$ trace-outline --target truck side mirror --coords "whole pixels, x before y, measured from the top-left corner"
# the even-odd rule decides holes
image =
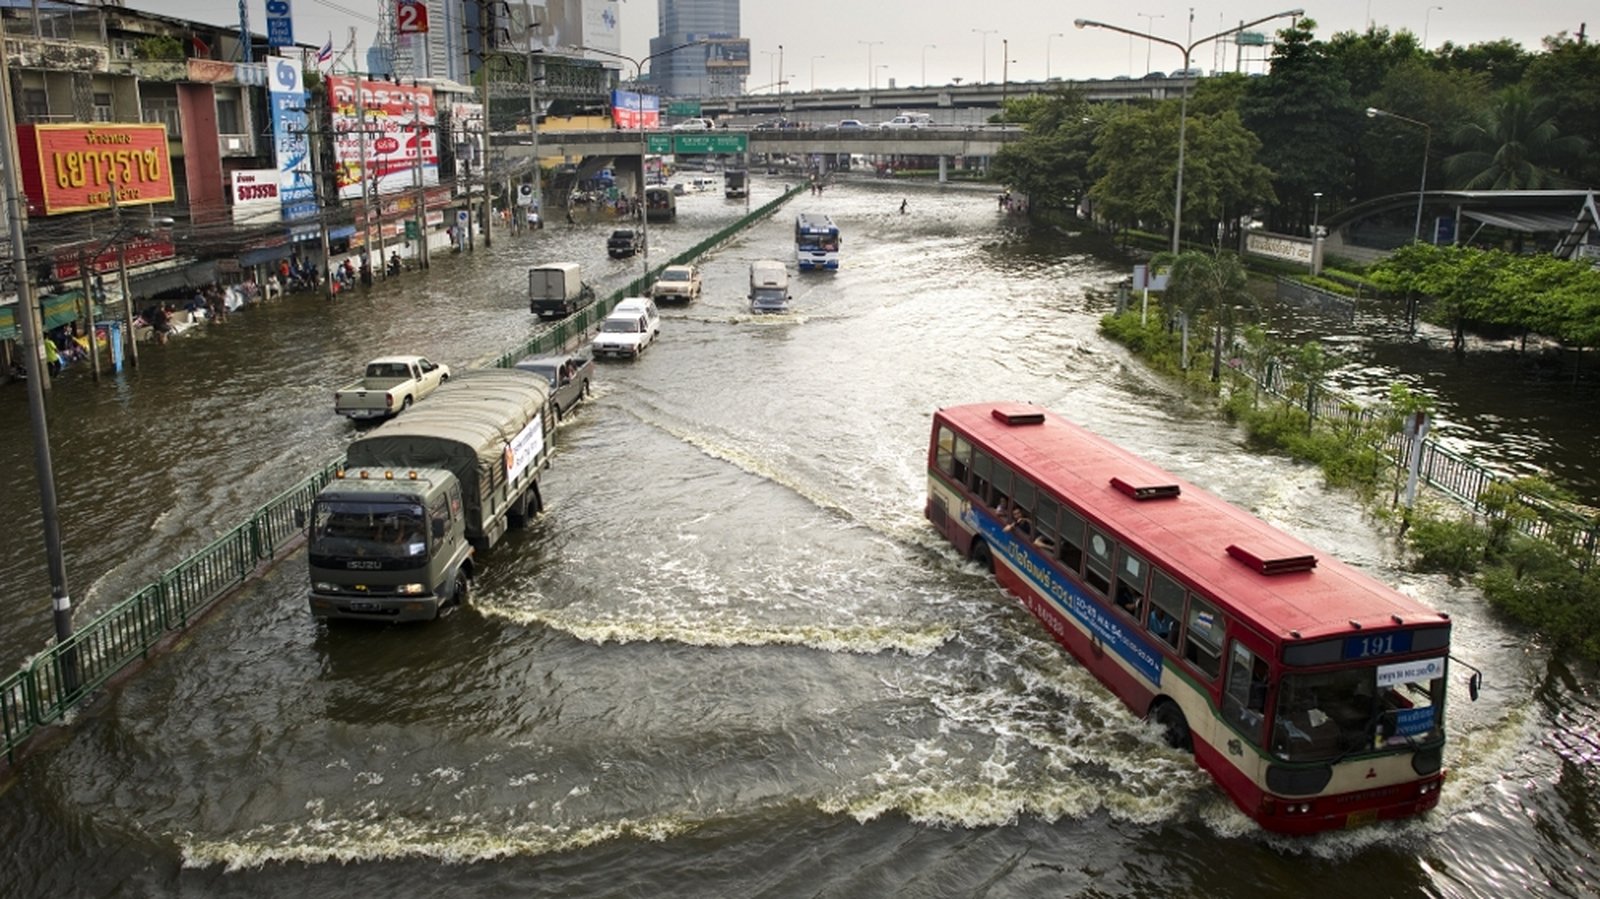
[[[445,536],[446,530],[446,523],[443,519],[435,518],[431,520],[431,535],[434,540],[440,540]]]
[[[295,526],[299,529],[304,529],[306,526],[306,514],[304,510],[296,508],[293,513]]]

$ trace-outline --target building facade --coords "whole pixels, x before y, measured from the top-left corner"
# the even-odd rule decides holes
[[[649,79],[663,95],[671,97],[714,97],[742,95],[749,68],[748,42],[740,40],[740,0],[658,0],[658,35],[650,41],[651,55],[664,54],[651,61]],[[707,44],[668,53],[671,48],[703,40]]]

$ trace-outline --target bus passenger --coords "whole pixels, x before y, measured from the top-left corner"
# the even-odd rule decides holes
[[[1011,506],[1011,521],[1002,529],[1007,533],[1011,533],[1026,542],[1031,542],[1032,536],[1032,524],[1025,510],[1018,506]]]
[[[1148,629],[1154,635],[1175,646],[1177,634],[1176,622],[1160,607],[1152,605],[1148,621]]]

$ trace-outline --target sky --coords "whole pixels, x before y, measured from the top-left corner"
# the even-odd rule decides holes
[[[1074,18],[1091,19],[1183,44],[1293,7],[1295,0],[1237,0],[1197,6],[1171,0],[1053,2],[1049,0],[870,0],[853,4],[832,0],[815,0],[801,11],[781,0],[743,0],[741,31],[751,42],[751,69],[746,88],[756,93],[770,92],[774,82],[787,80],[787,90],[877,87],[980,82],[1107,78],[1183,68],[1181,50],[1102,29],[1074,29]],[[1575,35],[1589,17],[1589,35],[1600,30],[1600,8],[1584,0],[1537,0],[1489,2],[1482,0],[1340,0],[1320,3],[1303,2],[1321,40],[1341,31],[1364,30],[1369,21],[1393,31],[1409,30],[1435,49],[1445,41],[1466,45],[1508,38],[1535,52],[1545,36],[1564,31]],[[344,46],[353,25],[363,52],[376,36],[380,0],[291,0],[296,42],[320,46],[331,34],[336,47]],[[124,0],[127,6],[214,24],[237,22],[237,0]],[[623,54],[644,57],[657,26],[657,0],[621,0],[620,15]],[[1213,41],[1196,48],[1192,64],[1207,71],[1235,69],[1234,50]],[[252,31],[265,33],[265,0],[247,0]],[[1245,48],[1243,71],[1263,71],[1262,48]],[[1269,31],[1290,21],[1286,18],[1259,27]]]

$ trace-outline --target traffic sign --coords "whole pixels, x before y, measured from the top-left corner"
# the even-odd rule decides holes
[[[668,103],[667,114],[671,116],[688,117],[699,117],[701,113],[701,105],[699,101],[676,101]]]
[[[748,135],[744,133],[716,134],[709,133],[673,134],[675,152],[681,154],[727,154],[748,152]]]
[[[659,155],[666,155],[673,153],[673,143],[672,136],[668,134],[648,134],[647,139],[647,149],[649,153]]]

